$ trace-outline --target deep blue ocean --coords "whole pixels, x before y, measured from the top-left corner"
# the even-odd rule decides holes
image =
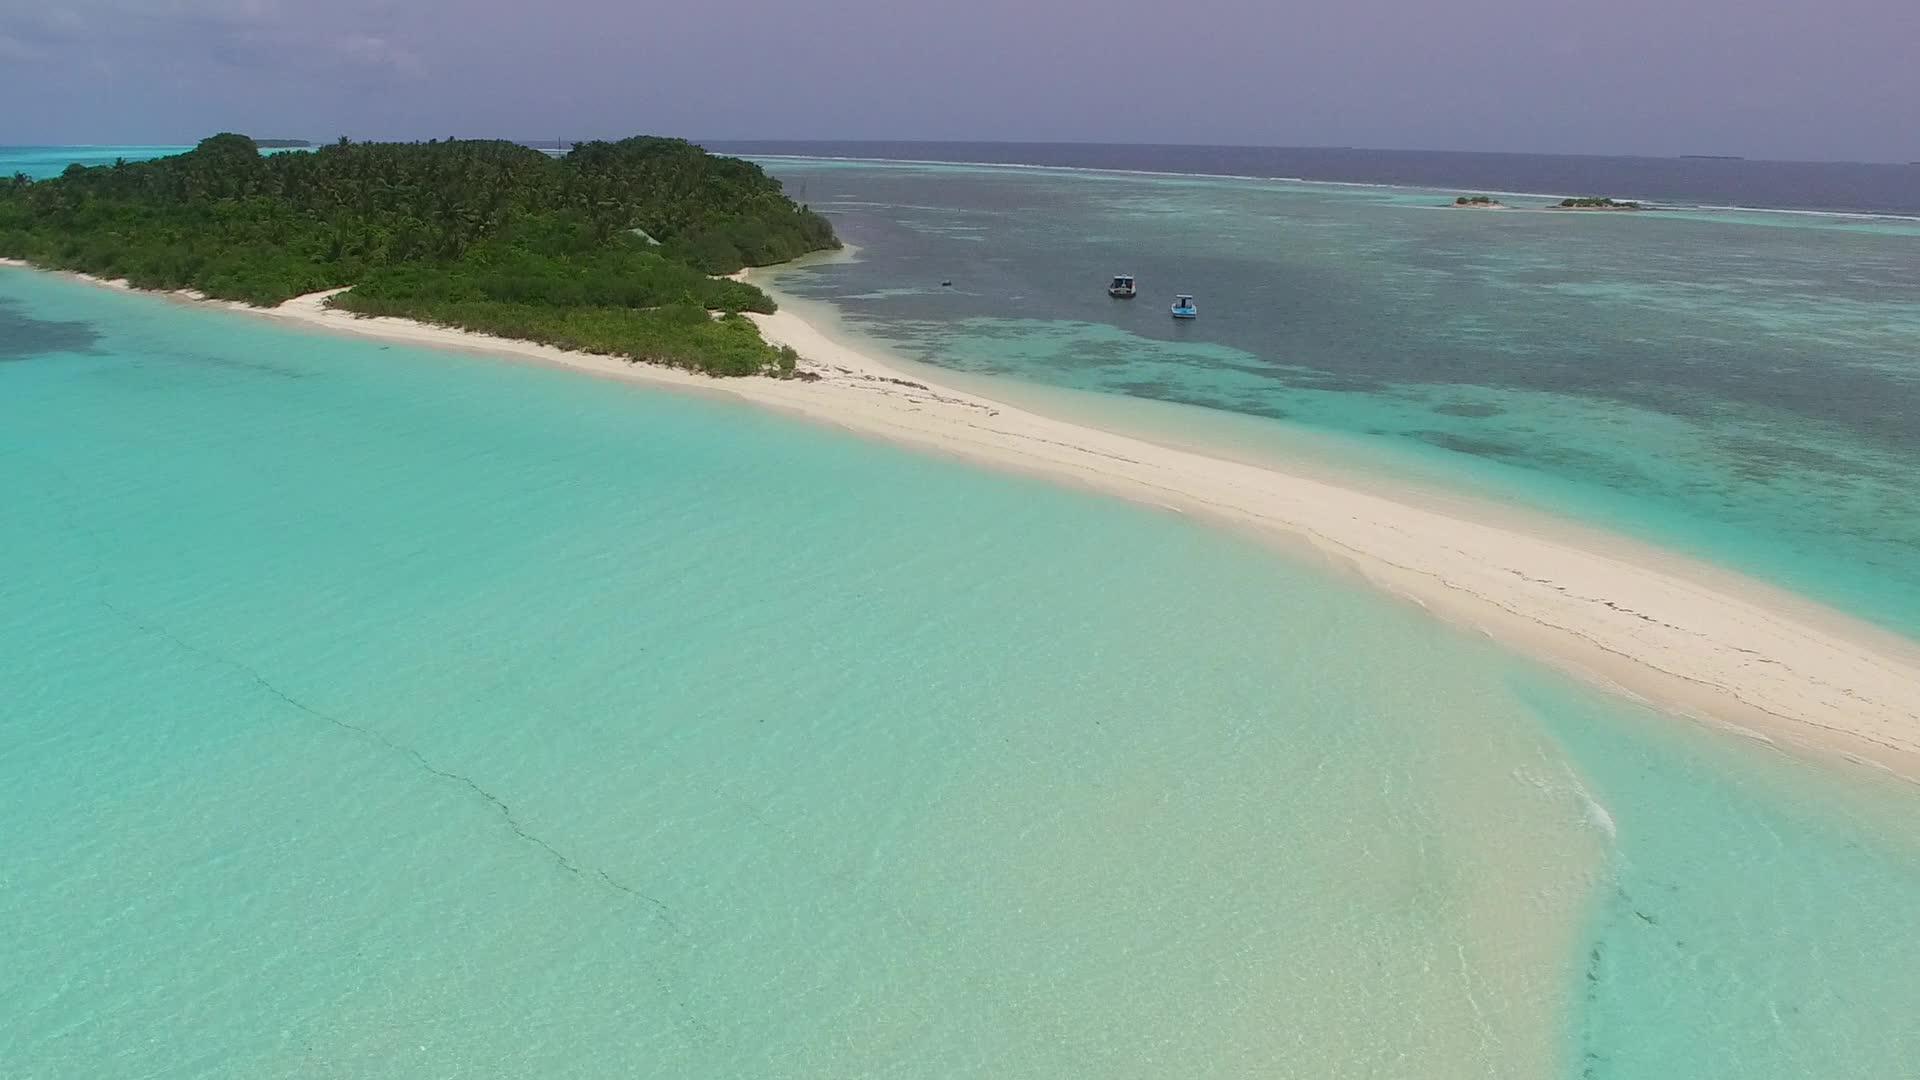
[[[1920,216],[1920,165],[1493,153],[1317,147],[1257,147],[1039,143],[877,141],[710,142],[710,149],[748,156],[783,155],[1002,164],[1369,184],[1563,196],[1599,195],[1677,205],[1791,209]]]

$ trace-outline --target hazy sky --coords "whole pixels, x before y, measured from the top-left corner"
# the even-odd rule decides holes
[[[0,0],[0,143],[188,141],[223,128],[269,137],[589,137],[651,132],[702,138],[889,138],[1229,143],[1899,160],[1920,159],[1920,0],[1190,0],[949,0],[815,0],[809,3],[714,0]]]

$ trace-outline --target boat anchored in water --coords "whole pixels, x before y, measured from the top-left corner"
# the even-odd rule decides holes
[[[1176,319],[1197,319],[1197,309],[1192,296],[1183,294],[1177,296],[1171,308],[1171,316]]]
[[[1110,297],[1128,299],[1134,298],[1136,294],[1136,286],[1134,277],[1129,275],[1118,275],[1113,277],[1107,291]]]

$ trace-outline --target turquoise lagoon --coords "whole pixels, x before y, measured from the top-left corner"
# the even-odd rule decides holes
[[[71,165],[78,164],[90,167],[109,166],[118,160],[139,161],[184,152],[192,147],[181,145],[103,145],[99,146],[0,146],[0,177],[8,178],[22,173],[34,179],[44,179],[58,175]]]
[[[324,337],[24,271],[0,270],[0,672],[0,791],[0,1059],[18,1076],[1533,1076],[1654,1077],[1897,1076],[1919,1058],[1920,840],[1912,788],[1823,770],[1593,694],[1333,576],[1171,516],[913,455],[730,405],[517,365]]]

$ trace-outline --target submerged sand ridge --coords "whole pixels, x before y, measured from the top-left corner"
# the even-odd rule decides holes
[[[1344,482],[1211,455],[1058,418],[915,376],[833,340],[789,310],[754,318],[768,339],[798,350],[807,379],[720,379],[397,319],[360,317],[325,306],[330,291],[298,298],[262,313],[281,320],[404,343],[507,355],[650,384],[723,393],[864,435],[1060,480],[1151,505],[1189,512],[1276,539],[1309,541],[1377,584],[1449,620],[1477,628],[1519,651],[1677,711],[1798,747],[1880,765],[1907,779],[1920,780],[1920,646],[1727,572],[1621,544],[1591,543],[1490,516],[1469,517],[1368,490],[1363,480]]]

